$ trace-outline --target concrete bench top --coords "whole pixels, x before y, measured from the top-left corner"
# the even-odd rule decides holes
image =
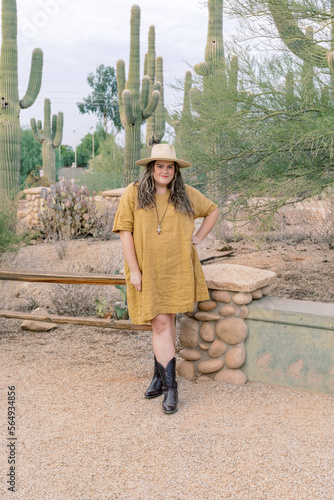
[[[203,269],[208,288],[210,289],[236,291],[237,292],[251,292],[260,288],[262,288],[272,283],[276,280],[277,274],[272,271],[233,264],[211,264],[203,266]]]

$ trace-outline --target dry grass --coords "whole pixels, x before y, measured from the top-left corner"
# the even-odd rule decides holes
[[[95,240],[79,241],[60,240],[54,243],[44,243],[40,245],[22,248],[17,254],[10,254],[2,259],[1,269],[20,269],[46,271],[62,271],[74,273],[91,273],[112,274],[123,267],[123,262],[120,252],[113,251],[110,242],[100,242]],[[1,281],[0,286],[0,308],[24,311],[30,311],[38,307],[46,307],[49,311],[60,315],[81,316],[96,315],[96,299],[105,300],[109,311],[113,303],[121,298],[117,289],[112,286],[44,284]]]

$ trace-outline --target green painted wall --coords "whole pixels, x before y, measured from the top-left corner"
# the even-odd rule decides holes
[[[288,387],[300,390],[334,395],[334,304],[327,304],[293,300],[275,297],[267,297],[251,303],[249,307],[249,313],[246,321],[249,328],[249,333],[245,342],[246,350],[246,361],[242,368],[247,375],[249,380]]]

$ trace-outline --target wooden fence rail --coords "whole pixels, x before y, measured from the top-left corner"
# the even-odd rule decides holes
[[[14,271],[10,270],[0,270],[0,280],[20,281],[46,283],[79,284],[102,285],[122,285],[126,284],[124,276],[118,275],[90,273],[78,273],[74,274],[61,272],[54,273],[36,272],[21,270]],[[51,315],[37,315],[16,311],[10,311],[0,310],[0,316],[5,318],[18,319],[66,324],[74,324],[98,327],[127,330],[131,330],[152,331],[151,324],[141,325],[135,325],[126,320],[117,320],[88,317],[71,317]]]
[[[21,270],[14,271],[10,270],[0,270],[0,280],[22,281],[29,282],[59,283],[66,284],[79,284],[102,285],[110,285],[125,284],[125,280],[124,276],[120,275],[89,273],[76,273],[74,274],[62,272],[48,272],[50,273]]]

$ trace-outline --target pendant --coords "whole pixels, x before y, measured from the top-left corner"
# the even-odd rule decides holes
[[[158,235],[160,235],[161,231],[160,225],[159,224],[157,229]]]

